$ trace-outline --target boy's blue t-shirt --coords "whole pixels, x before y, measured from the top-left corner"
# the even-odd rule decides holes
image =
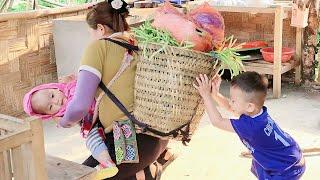
[[[266,171],[272,173],[280,173],[288,169],[300,161],[302,154],[300,149],[298,145],[292,137],[288,134],[281,130],[281,129],[274,121],[269,115],[266,107],[263,107],[263,111],[261,115],[253,118],[249,116],[245,115],[240,116],[239,120],[231,119],[231,123],[235,131],[238,135],[243,143],[251,152],[255,161]]]

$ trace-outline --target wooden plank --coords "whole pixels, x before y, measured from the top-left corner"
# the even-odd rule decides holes
[[[10,158],[9,151],[3,151],[5,152],[0,152],[0,174],[1,180],[3,177],[3,180],[10,180],[12,179],[12,175],[10,165],[11,163]]]
[[[261,74],[264,74],[273,75],[273,73],[272,69],[268,68],[261,67],[247,66],[249,67],[245,67],[246,71],[253,71],[257,72]]]
[[[26,170],[24,169],[22,161],[23,161],[22,147],[20,146],[13,148],[12,151],[13,168],[13,174],[14,180],[25,180],[25,172]]]
[[[34,167],[35,173],[35,179],[38,180],[44,180],[48,179],[46,166],[45,165],[45,158],[44,139],[43,128],[42,121],[39,120],[41,119],[32,119],[28,122],[30,122],[30,127],[32,134],[31,149],[33,160]]]
[[[283,21],[283,10],[282,6],[277,6],[276,9],[275,17],[274,34],[274,59],[273,78],[273,97],[276,98],[280,98],[281,94],[281,61],[282,45],[282,41]]]
[[[59,158],[47,155],[46,159],[48,172],[48,179],[51,180],[91,180],[95,178],[95,174],[96,170],[93,168],[69,161]]]
[[[10,116],[4,114],[0,114],[1,125],[2,125],[2,121],[5,120],[10,120],[10,122],[12,122],[20,124],[25,124],[25,121],[21,120],[23,119],[20,119]]]
[[[255,71],[262,74],[268,74],[273,75],[273,64],[271,63],[266,62],[262,60],[258,60],[260,61],[248,62],[244,62],[244,64],[246,71]],[[281,66],[281,74],[285,73],[289,71],[295,67],[296,65],[294,61],[290,61],[289,63],[282,63]]]
[[[14,133],[9,135],[1,136],[0,139],[0,144],[1,144],[0,148],[0,152],[4,151],[9,149],[20,145],[28,142],[31,141],[32,134],[31,131],[21,131],[23,132]]]
[[[281,74],[283,74],[295,68],[296,65],[294,61],[291,61],[293,62],[283,64],[281,70]]]
[[[20,130],[23,130],[28,128],[28,125],[24,122],[23,121],[16,118],[10,117],[12,116],[8,116],[1,114],[0,115],[0,128],[3,129],[4,129],[10,132],[14,132],[14,131],[16,132]]]
[[[252,62],[244,63],[245,66],[261,67],[266,68],[270,68],[272,71],[273,65],[274,64],[268,63],[263,63],[263,61],[256,61]]]
[[[248,70],[249,72],[248,68],[262,68],[269,69],[271,73],[273,73],[272,68],[269,67],[265,65],[257,63],[250,63],[252,64],[248,64],[244,65],[247,72]],[[256,72],[258,72],[257,70]]]
[[[32,151],[32,146],[30,141],[29,143],[23,144],[22,147],[22,151],[23,159],[21,161],[23,166],[24,172],[24,179],[27,180],[36,180],[36,173],[35,175],[36,169],[34,165],[34,159]]]
[[[301,71],[302,65],[301,67],[302,55],[302,51],[303,33],[303,29],[301,28],[296,28],[296,48],[295,57],[295,61],[299,62],[299,64],[295,69],[295,84],[299,85],[301,82]]]

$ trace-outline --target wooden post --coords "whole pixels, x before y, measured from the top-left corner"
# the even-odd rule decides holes
[[[30,128],[33,134],[32,139],[31,145],[33,161],[34,167],[36,172],[35,177],[36,180],[44,180],[48,179],[46,165],[45,157],[44,140],[43,127],[42,122],[38,119],[33,119],[29,121],[30,123]]]
[[[295,69],[295,84],[298,85],[301,83],[301,78],[302,58],[302,54],[303,38],[303,29],[301,28],[296,28],[296,47],[295,60],[296,62],[294,63],[298,63],[298,64]]]
[[[2,180],[12,180],[12,174],[11,163],[10,154],[9,150],[1,152],[0,153],[0,177],[4,179]]]
[[[12,149],[13,170],[13,175],[15,180],[29,180],[29,178],[25,176],[27,169],[24,169],[23,162],[25,158],[23,157],[22,146],[19,146]]]
[[[273,97],[276,98],[280,98],[281,94],[281,63],[282,43],[282,39],[283,23],[283,19],[284,11],[282,6],[280,5],[276,7],[275,14],[274,33],[274,58],[273,77]]]

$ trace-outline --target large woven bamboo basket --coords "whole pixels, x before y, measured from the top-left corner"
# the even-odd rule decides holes
[[[190,126],[183,127],[182,130],[168,136],[163,137],[149,132],[145,133],[165,139],[172,138],[181,140],[185,133],[191,134],[195,131],[204,112],[204,108],[200,96],[197,91],[193,86],[195,79],[200,73],[211,75],[220,63],[207,54],[186,49],[169,46],[164,46],[150,43],[146,45],[139,45],[140,48],[135,81],[134,112],[136,119],[151,126],[151,128],[155,129],[161,132],[168,133],[172,132],[191,121]]]

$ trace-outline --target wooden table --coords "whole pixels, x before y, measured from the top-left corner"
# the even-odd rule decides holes
[[[303,29],[299,28],[296,28],[296,53],[293,60],[287,63],[281,63],[281,56],[282,42],[283,24],[283,20],[290,17],[291,7],[289,3],[279,3],[267,8],[245,7],[230,7],[218,6],[214,7],[220,12],[232,12],[247,13],[256,14],[261,13],[274,14],[274,58],[275,60],[273,64],[266,62],[262,59],[258,61],[250,62],[244,62],[246,72],[247,71],[255,71],[259,73],[264,74],[273,75],[273,97],[277,98],[281,97],[281,75],[295,68],[295,83],[299,84],[301,80],[301,67],[302,51]],[[193,2],[184,6],[188,9],[194,8],[197,4],[201,4],[201,2]]]

